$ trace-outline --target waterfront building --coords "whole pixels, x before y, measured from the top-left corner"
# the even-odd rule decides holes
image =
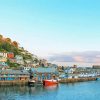
[[[33,77],[38,81],[43,81],[45,79],[51,79],[59,77],[58,76],[58,70],[57,72],[56,68],[51,67],[53,68],[48,67],[50,68],[46,67],[39,67],[37,68],[33,68],[31,69]]]
[[[93,65],[92,68],[96,69],[100,69],[100,65]]]
[[[68,78],[68,75],[64,73],[61,73],[59,76],[60,79]]]
[[[9,69],[7,70],[1,70],[0,73],[0,81],[12,81],[16,80],[21,81],[29,80],[30,75],[27,71],[15,70]]]

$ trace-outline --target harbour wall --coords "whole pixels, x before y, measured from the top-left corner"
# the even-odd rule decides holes
[[[12,81],[0,81],[0,86],[17,86],[17,85],[21,86],[28,85],[28,80],[23,81],[19,80],[16,80]],[[98,79],[96,78],[92,78],[88,77],[90,78],[75,78],[67,79],[69,78],[63,79],[62,79],[58,82],[61,83],[70,83],[81,82],[90,81],[94,81]]]
[[[28,85],[28,81],[23,81],[16,80],[12,81],[0,81],[0,86],[11,86],[22,85],[20,86],[24,85]]]
[[[90,78],[75,78],[67,79],[69,78],[63,79],[62,79],[58,82],[63,83],[69,83],[82,82],[89,81],[93,81],[97,80],[97,78],[93,78],[89,77]]]

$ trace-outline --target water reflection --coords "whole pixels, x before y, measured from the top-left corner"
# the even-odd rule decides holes
[[[44,86],[44,89],[47,90],[57,90],[58,89],[58,85],[54,85],[52,86]]]
[[[8,86],[10,87],[6,86],[0,87],[0,100],[100,100],[100,89],[99,91],[100,85],[100,81],[95,81],[91,82],[87,82],[70,84],[60,84],[57,86],[51,86],[47,87],[39,86],[32,87],[24,86]],[[98,99],[95,98],[99,97],[98,98]]]
[[[44,92],[51,91],[56,91],[58,89],[58,85],[54,85],[52,86],[41,86],[29,87],[29,94],[31,95],[36,94],[34,95],[39,95]]]

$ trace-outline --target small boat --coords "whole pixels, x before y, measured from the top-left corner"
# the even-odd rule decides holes
[[[53,79],[49,80],[44,80],[43,83],[44,86],[51,86],[59,84],[58,83],[58,81]]]
[[[29,86],[34,86],[36,82],[35,80],[29,80],[28,83]]]

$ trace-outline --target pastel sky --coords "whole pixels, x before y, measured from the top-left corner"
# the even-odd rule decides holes
[[[100,0],[0,0],[0,33],[6,37],[10,37],[14,40],[19,41],[20,44],[27,49],[32,52],[41,57],[44,57],[49,56],[56,53],[73,52],[95,51],[100,51]],[[82,61],[82,58],[78,57],[74,59],[78,59]]]

